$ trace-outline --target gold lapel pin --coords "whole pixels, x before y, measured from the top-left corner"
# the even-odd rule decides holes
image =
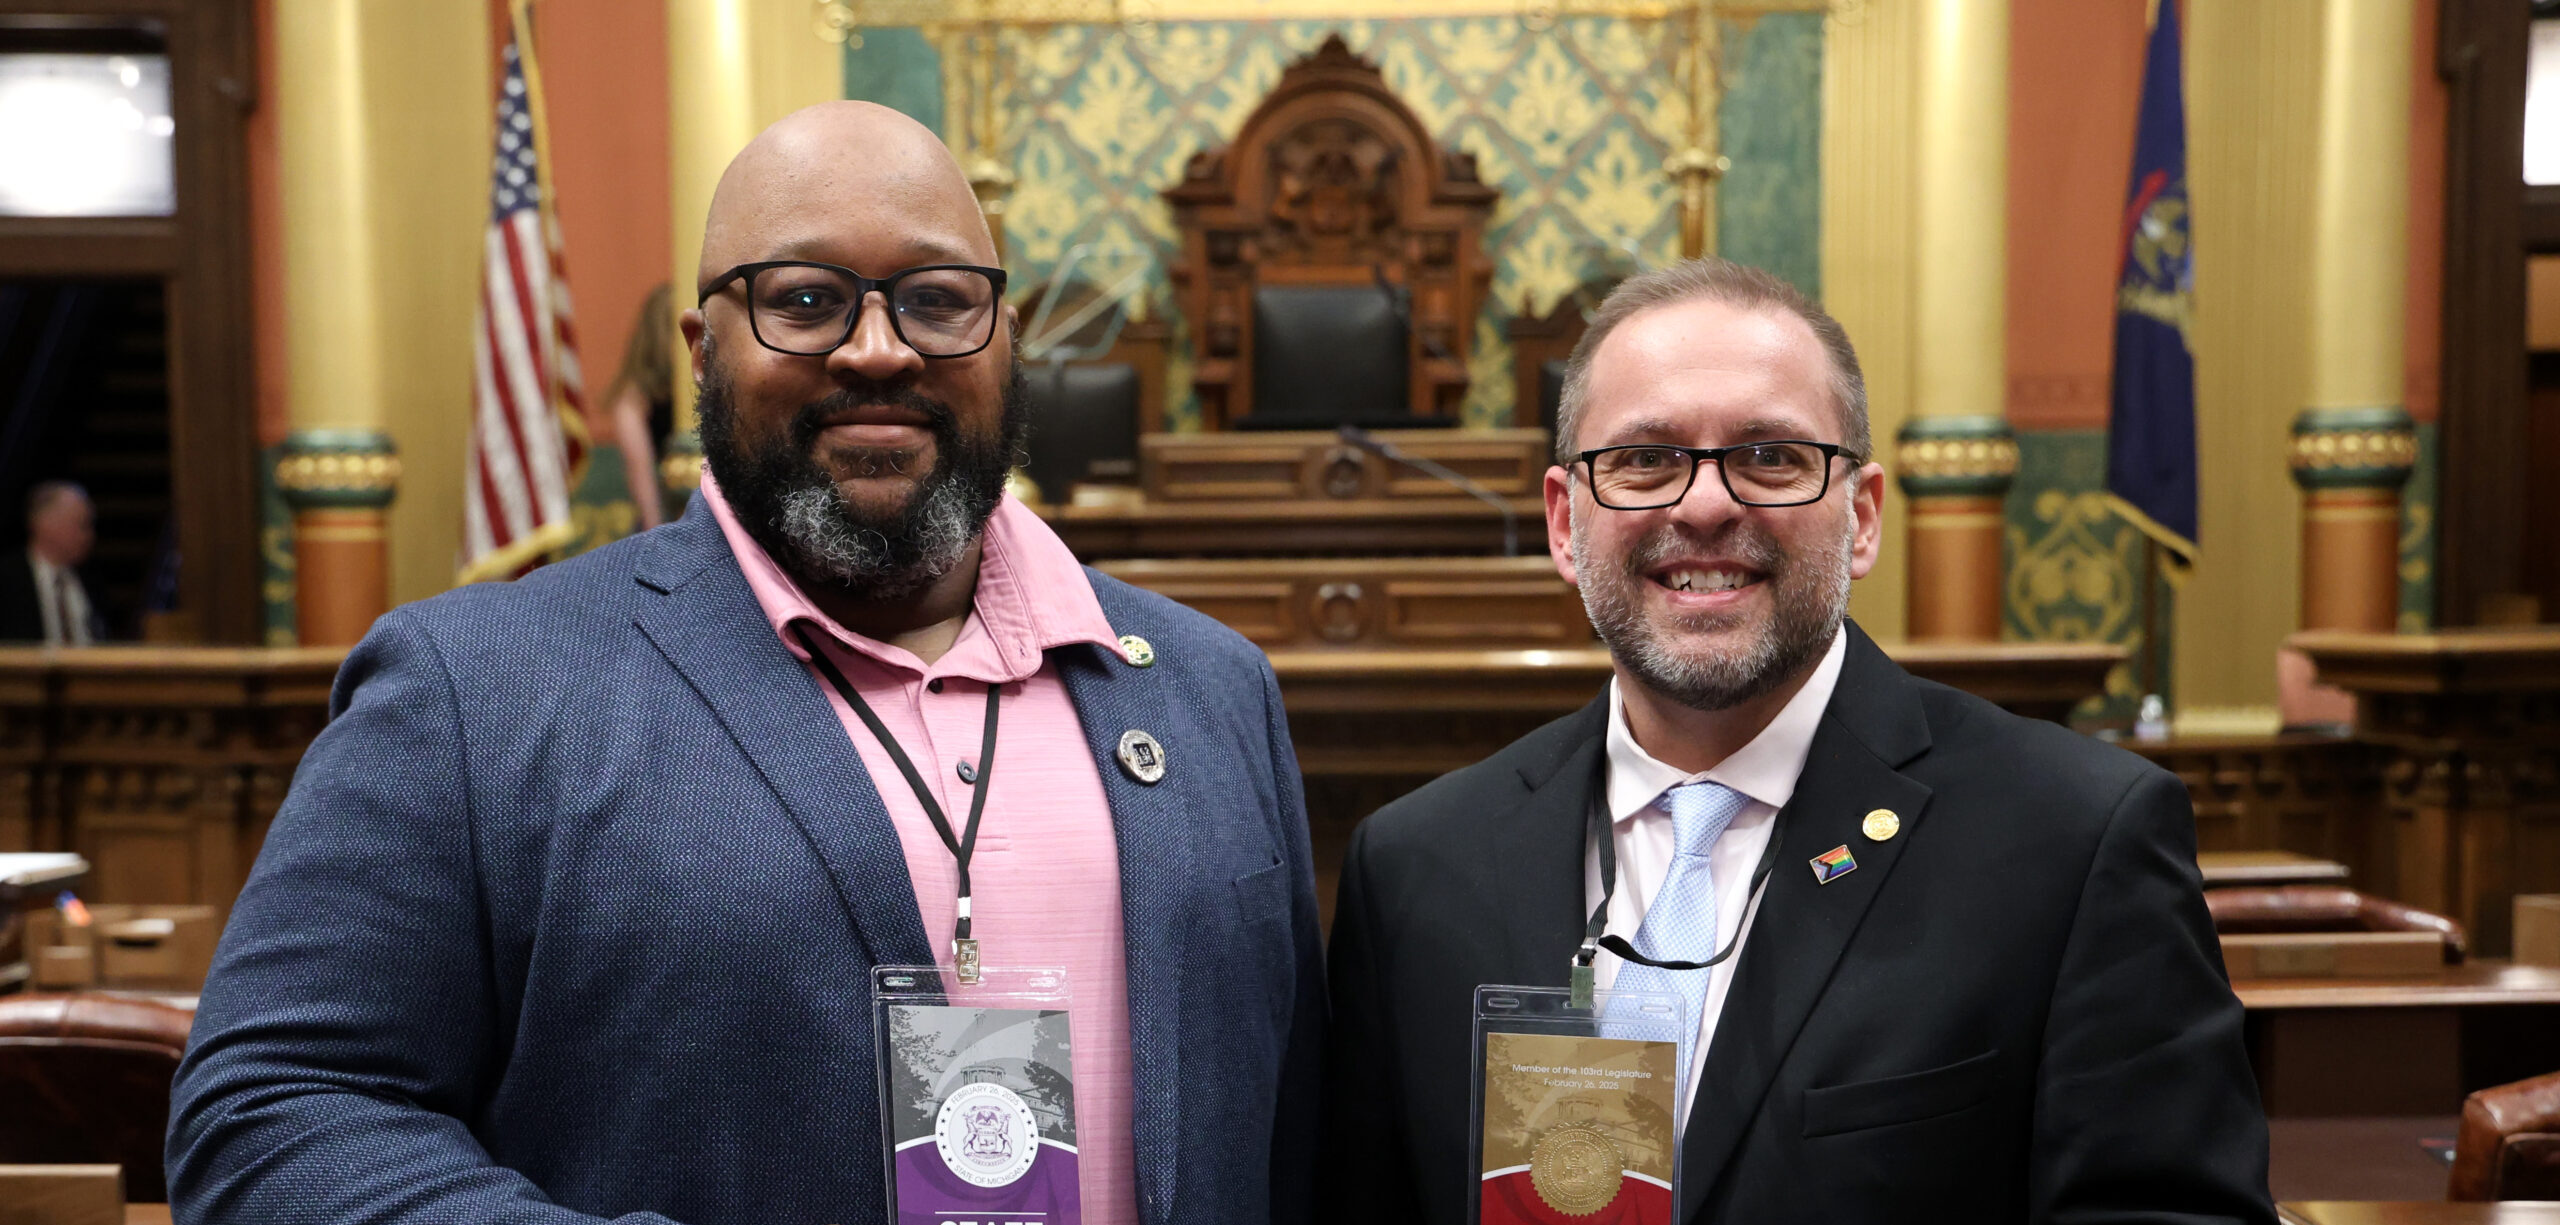
[[[1895,812],[1887,809],[1876,809],[1865,815],[1861,827],[1863,834],[1872,841],[1883,842],[1894,838],[1901,828],[1901,820]]]
[[[1156,654],[1150,643],[1143,637],[1136,635],[1122,635],[1118,641],[1128,662],[1133,666],[1140,668],[1151,667],[1156,660]]]

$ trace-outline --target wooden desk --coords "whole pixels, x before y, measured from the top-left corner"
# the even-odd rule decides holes
[[[2346,883],[2350,873],[2344,864],[2288,851],[2264,850],[2260,851],[2199,851],[2197,859],[2205,887],[2238,886],[2266,886],[2313,883]]]
[[[125,1209],[125,1225],[172,1225],[172,1215],[170,1206],[166,1204],[128,1204]]]
[[[2560,794],[2550,781],[2560,772],[2560,626],[2418,634],[2378,634],[2325,631],[2296,633],[2287,644],[2311,657],[2318,680],[2357,695],[2356,737],[2389,751],[2391,785],[2380,793],[2383,853],[2390,875],[2358,873],[2367,888],[2461,923],[2481,953],[2503,956],[2510,951],[2514,895],[2560,891]]]
[[[1138,501],[1125,504],[1069,505],[1043,511],[1044,516],[1078,558],[1090,564],[1116,559],[1159,557],[1251,557],[1461,554],[1499,555],[1504,541],[1502,516],[1494,507],[1470,497],[1447,494],[1429,497],[1316,501],[1288,498],[1221,501]],[[1518,545],[1524,554],[1546,556],[1542,500],[1534,495],[1505,498],[1516,519]]]
[[[2233,985],[2246,1011],[2245,1035],[2265,1106],[2270,1116],[2445,1115],[2457,1113],[2468,1092],[2549,1072],[2554,1055],[2553,1034],[2560,1034],[2560,969],[2478,960],[2418,978],[2243,980]]]
[[[2560,1203],[2512,1201],[2503,1203],[2463,1204],[2440,1202],[2370,1202],[2316,1201],[2279,1204],[2280,1219],[2290,1225],[2560,1225]]]
[[[1209,615],[1263,648],[1380,649],[1591,647],[1596,642],[1578,591],[1561,578],[1544,552],[1532,557],[1157,559],[1106,562],[1097,567],[1111,576],[1182,602]]]

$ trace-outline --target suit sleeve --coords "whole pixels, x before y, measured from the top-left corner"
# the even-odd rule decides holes
[[[1281,1070],[1270,1168],[1273,1225],[1309,1225],[1314,1220],[1313,1195],[1318,1138],[1321,1062],[1327,1016],[1321,919],[1315,894],[1309,826],[1301,778],[1276,677],[1266,660],[1259,662],[1281,832],[1279,840],[1289,864],[1294,979],[1287,987],[1295,994],[1290,1032]]]
[[[2038,1074],[2028,1219],[2078,1225],[2124,1222],[2275,1222],[2268,1187],[2268,1134],[2244,1044],[2242,1009],[2228,983],[2197,876],[2192,811],[2184,789],[2168,774],[2146,770],[2121,796],[2092,861],[2056,982]]]
[[[453,1222],[560,1225],[597,1220],[552,1204],[526,1178],[491,1161],[467,1124],[488,1098],[504,1057],[503,1030],[472,842],[467,753],[453,685],[432,643],[395,612],[351,654],[339,677],[336,716],[305,757],[224,933],[173,1093],[167,1163],[174,1218],[183,1225]],[[667,1225],[655,1214],[634,1214],[623,1221]]]
[[[1405,1225],[1426,1219],[1401,1133],[1403,1072],[1399,1070],[1385,978],[1377,953],[1381,939],[1366,851],[1368,824],[1354,830],[1340,877],[1329,953],[1334,1018],[1325,1065],[1325,1180],[1320,1189],[1321,1219],[1346,1225]]]

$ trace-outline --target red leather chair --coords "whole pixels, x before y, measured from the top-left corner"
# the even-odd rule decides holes
[[[2507,1200],[2560,1200],[2560,1072],[2473,1093],[2465,1100],[2447,1198],[2461,1203]]]
[[[2341,887],[2321,885],[2282,886],[2207,889],[2204,896],[2218,934],[2305,933],[2322,932],[2433,932],[2442,939],[2446,964],[2459,964],[2465,956],[2466,935],[2457,921],[2393,901]]]
[[[163,1155],[172,1080],[185,1047],[193,1013],[156,1002],[93,994],[33,994],[0,997],[0,1164],[121,1164],[130,1202],[166,1201]]]

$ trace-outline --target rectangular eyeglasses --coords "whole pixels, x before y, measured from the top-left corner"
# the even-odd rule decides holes
[[[1725,447],[1699,448],[1659,444],[1633,444],[1582,451],[1575,458],[1587,471],[1596,503],[1618,511],[1655,509],[1679,504],[1694,483],[1700,464],[1713,460],[1728,493],[1737,504],[1756,507],[1784,507],[1818,502],[1827,492],[1834,457],[1846,456],[1856,463],[1858,458],[1839,445],[1805,440],[1772,440]]]
[[[955,264],[917,266],[874,279],[837,265],[799,261],[771,261],[734,266],[703,289],[697,304],[704,303],[734,282],[743,281],[752,333],[765,348],[795,356],[822,356],[842,346],[855,330],[868,294],[880,292],[888,304],[891,327],[902,343],[927,358],[959,358],[979,352],[991,342],[1007,274],[1000,268]]]

